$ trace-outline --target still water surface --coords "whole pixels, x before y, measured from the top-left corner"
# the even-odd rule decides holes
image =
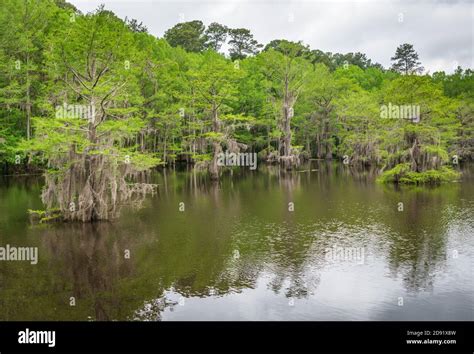
[[[338,164],[314,163],[302,172],[285,173],[276,168],[264,167],[256,171],[236,171],[215,185],[198,173],[168,169],[153,174],[152,181],[159,184],[158,195],[147,198],[141,210],[125,209],[118,221],[107,223],[32,226],[28,220],[27,209],[43,209],[39,198],[43,179],[14,177],[0,179],[0,245],[39,247],[39,264],[0,261],[0,320],[473,320],[474,294],[473,262],[474,256],[474,166],[466,167],[463,181],[433,188],[384,186],[374,182],[372,171],[356,172]]]

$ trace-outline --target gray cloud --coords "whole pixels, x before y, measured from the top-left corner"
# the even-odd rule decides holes
[[[235,0],[194,1],[190,0],[69,0],[83,12],[93,11],[102,3],[120,17],[134,18],[144,23],[152,34],[161,38],[166,30],[179,22],[199,19],[207,25],[215,21],[233,28],[240,27],[249,28],[260,43],[267,44],[270,40],[283,38],[296,41],[301,40],[312,48],[325,51],[346,53],[359,51],[367,54],[369,58],[388,67],[397,46],[404,42],[412,43],[417,51],[424,67],[431,72],[441,70],[452,72],[457,64],[465,68],[473,68],[474,26],[473,20],[474,4],[470,1],[390,1],[356,0],[352,1],[288,0],[259,0],[255,1]]]

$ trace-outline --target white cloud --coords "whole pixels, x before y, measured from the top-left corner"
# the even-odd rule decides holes
[[[218,22],[233,28],[242,27],[250,29],[258,41],[265,44],[274,39],[302,40],[313,49],[341,53],[361,51],[371,59],[388,67],[397,46],[402,43],[412,43],[417,51],[424,67],[432,72],[440,69],[452,73],[455,61],[464,68],[473,67],[474,26],[473,22],[474,4],[469,1],[427,1],[411,2],[407,0],[391,1],[355,0],[351,1],[289,0],[259,0],[255,1],[237,0],[184,0],[178,1],[161,0],[69,0],[83,12],[93,11],[102,3],[120,17],[134,18],[144,23],[152,34],[161,37],[167,29],[178,23],[183,15],[185,21],[198,19],[207,25],[212,22]],[[403,21],[399,22],[400,13],[403,17]]]

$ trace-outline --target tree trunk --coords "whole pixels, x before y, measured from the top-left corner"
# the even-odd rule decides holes
[[[219,141],[214,140],[212,144],[213,146],[213,158],[209,166],[210,179],[214,180],[218,180],[219,179],[219,175],[218,156],[222,151],[221,145]],[[218,133],[220,129],[219,124],[218,118],[218,114],[216,106],[214,104],[212,114],[213,121],[212,119],[213,127],[213,132]]]

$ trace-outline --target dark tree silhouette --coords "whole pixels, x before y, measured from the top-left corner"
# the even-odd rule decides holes
[[[212,22],[208,27],[205,33],[207,39],[206,46],[218,52],[223,44],[225,43],[229,31],[228,27],[215,22]]]
[[[231,29],[229,32],[231,39],[229,42],[230,47],[229,53],[232,60],[240,59],[244,59],[248,55],[254,55],[258,53],[259,49],[263,47],[263,45],[258,43],[253,37],[249,30],[244,28],[240,28],[236,29]]]
[[[204,33],[205,27],[201,21],[196,20],[194,21],[179,23],[165,32],[164,37],[168,42],[171,46],[175,47],[180,46],[187,51],[192,52],[202,52],[205,48],[206,37]]]

